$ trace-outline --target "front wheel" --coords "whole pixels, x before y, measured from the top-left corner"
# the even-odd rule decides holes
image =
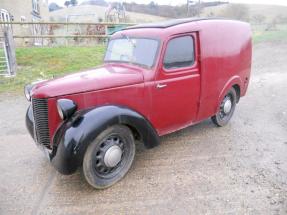
[[[237,100],[236,96],[236,92],[234,88],[231,88],[227,93],[223,99],[221,103],[219,108],[219,112],[211,118],[214,124],[220,127],[224,126],[228,123],[232,116],[234,112],[236,104],[236,100]]]
[[[123,178],[126,174],[130,168],[133,162],[135,154],[135,149],[134,138],[132,133],[128,127],[120,125],[116,125],[108,128],[99,135],[89,146],[84,156],[83,165],[83,171],[85,178],[90,185],[97,189],[103,189],[111,186]]]

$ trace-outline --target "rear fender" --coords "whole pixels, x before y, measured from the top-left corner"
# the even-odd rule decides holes
[[[220,105],[223,99],[226,94],[231,88],[231,87],[235,85],[239,85],[239,86],[241,90],[242,82],[239,76],[233,76],[232,78],[228,80],[221,91],[217,100],[217,104],[215,113],[217,113],[219,111],[220,107]]]

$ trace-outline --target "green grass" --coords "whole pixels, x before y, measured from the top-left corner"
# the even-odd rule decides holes
[[[279,25],[273,30],[265,31],[263,27],[257,27],[253,28],[253,41],[255,44],[263,42],[272,42],[276,41],[280,42],[281,41],[286,41],[287,43],[287,25]]]
[[[80,70],[93,67],[98,65],[102,63],[105,47],[103,46],[98,46],[96,47],[68,47],[46,48],[40,48],[36,47],[32,48],[17,48],[16,52],[17,62],[18,68],[16,77],[8,78],[0,77],[0,93],[17,93],[22,92],[24,85],[40,79],[48,79],[56,76],[60,76],[64,74],[75,72]]]

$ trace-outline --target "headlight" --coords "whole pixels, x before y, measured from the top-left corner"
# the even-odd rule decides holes
[[[24,88],[24,92],[25,96],[28,101],[31,101],[31,91],[33,87],[33,85],[26,85]]]
[[[62,120],[65,120],[69,118],[74,114],[77,109],[77,105],[72,100],[68,99],[61,99],[57,100],[57,108],[59,115]]]

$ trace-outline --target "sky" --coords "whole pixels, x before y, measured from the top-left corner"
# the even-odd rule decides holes
[[[287,0],[229,0],[230,3],[238,3],[257,4],[261,4],[278,5],[282,5],[287,6]],[[188,1],[184,0],[152,0],[158,4],[176,5],[183,4],[184,4]],[[123,0],[123,2],[134,2],[138,3],[147,4],[151,2],[151,0]],[[55,2],[59,4],[59,5],[63,5],[66,0],[49,0],[49,2]],[[78,0],[79,3],[83,2],[85,0]],[[205,0],[206,3],[207,2],[212,0]],[[111,1],[113,0],[110,0]]]

